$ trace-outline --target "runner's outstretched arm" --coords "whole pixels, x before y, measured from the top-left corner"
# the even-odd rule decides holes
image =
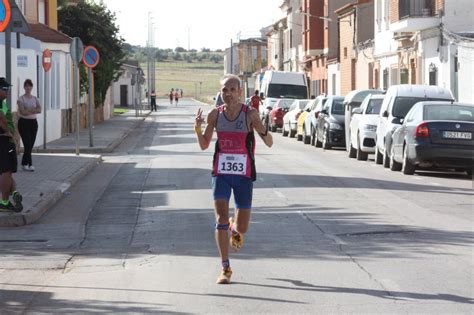
[[[250,118],[253,129],[259,134],[261,138],[268,147],[272,147],[273,143],[273,139],[272,136],[261,122],[258,112],[254,109],[253,108],[249,110],[249,118]]]
[[[213,135],[214,131],[217,111],[216,108],[210,111],[207,116],[207,125],[203,135],[201,127],[205,119],[201,117],[203,112],[200,107],[196,116],[194,128],[196,133],[199,145],[202,150],[206,150],[209,146],[212,140]]]

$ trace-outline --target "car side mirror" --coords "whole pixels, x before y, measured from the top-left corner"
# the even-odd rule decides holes
[[[403,118],[395,117],[392,121],[393,124],[402,124],[404,119]]]
[[[321,112],[321,114],[327,115],[328,113],[327,109],[323,109]]]
[[[362,114],[362,109],[360,108],[355,108],[352,110],[352,114]]]
[[[384,111],[382,115],[382,117],[388,118],[389,116],[389,112],[388,111]]]
[[[270,111],[273,109],[271,106],[267,106],[266,109]]]

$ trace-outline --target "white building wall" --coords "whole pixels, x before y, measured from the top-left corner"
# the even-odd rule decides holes
[[[474,30],[474,0],[445,0],[445,12],[444,16],[442,20],[446,28],[451,31],[454,32],[470,31]]]
[[[340,95],[341,93],[341,80],[339,63],[331,63],[333,64],[328,64],[328,95]]]
[[[474,43],[468,43],[462,42],[458,47],[458,61],[460,65],[459,68],[459,98],[459,102],[462,102],[474,104],[474,82],[473,78],[474,68]]]

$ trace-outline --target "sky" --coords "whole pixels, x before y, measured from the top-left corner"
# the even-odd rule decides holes
[[[114,0],[102,0],[111,11],[116,13],[117,21],[122,36],[128,44],[145,46],[147,39],[147,25],[148,13],[151,12],[155,29],[155,46],[161,48],[175,48],[179,46],[188,49],[188,31],[189,29],[190,48],[200,50],[201,48],[224,49],[230,46],[230,39],[237,40],[239,31],[242,38],[260,36],[260,29],[273,23],[283,15],[279,7],[284,0],[157,0],[136,0],[132,1]]]

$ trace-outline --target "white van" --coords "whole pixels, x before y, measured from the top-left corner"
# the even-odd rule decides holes
[[[415,104],[422,101],[454,101],[454,98],[450,90],[438,86],[420,85],[411,85],[406,84],[402,85],[395,85],[388,88],[383,101],[380,112],[380,118],[377,126],[376,137],[375,160],[376,164],[383,164],[387,169],[390,165],[390,159],[392,140],[392,134],[401,124],[406,115]]]
[[[265,72],[263,79],[260,85],[260,91],[263,96],[264,102],[264,109],[274,106],[278,99],[308,99],[308,90],[307,81],[305,73],[299,72],[272,71],[270,70]]]

